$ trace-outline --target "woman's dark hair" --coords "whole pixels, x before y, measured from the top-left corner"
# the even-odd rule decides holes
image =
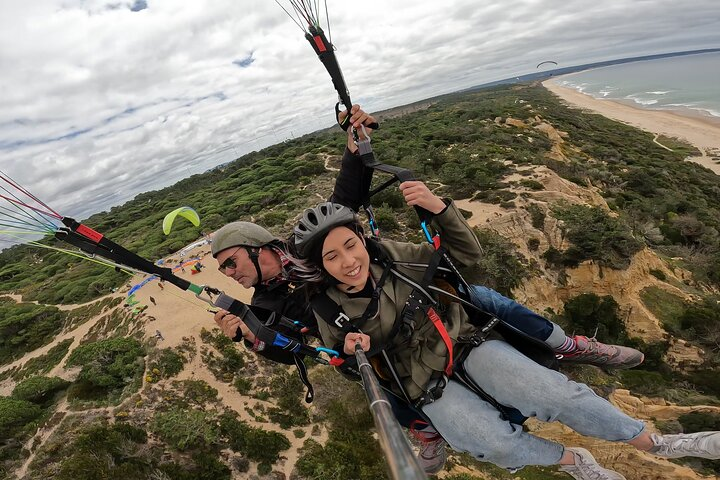
[[[316,243],[305,258],[301,258],[293,246],[294,246],[293,237],[288,240],[289,247],[290,259],[294,266],[295,273],[305,281],[312,283],[326,283],[332,285],[337,283],[336,279],[327,273],[323,267],[322,250],[324,239]],[[343,225],[339,225],[347,228],[354,232],[358,237],[362,238],[364,234],[363,226],[358,221],[354,221]]]

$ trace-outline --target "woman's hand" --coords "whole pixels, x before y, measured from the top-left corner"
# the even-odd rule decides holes
[[[407,181],[402,183],[399,187],[406,201],[407,205],[421,207],[434,214],[439,214],[447,207],[441,198],[432,193],[426,185],[420,181]]]
[[[255,337],[249,329],[240,318],[224,310],[220,310],[215,314],[214,319],[225,335],[232,339],[234,339],[237,333],[237,330],[240,329],[243,337],[250,342],[255,342]]]
[[[355,103],[350,110],[350,126],[347,131],[348,133],[348,140],[347,144],[348,148],[352,153],[356,153],[358,148],[355,144],[352,132],[352,127],[356,128],[360,140],[364,140],[369,137],[373,130],[367,126],[377,122],[375,118],[363,111],[359,105]],[[341,124],[348,114],[347,110],[339,113],[338,119]],[[364,134],[361,125],[365,125]]]
[[[345,354],[349,355],[353,355],[355,351],[355,345],[359,342],[362,349],[366,352],[370,350],[370,337],[364,334],[351,332],[346,335],[343,350]]]

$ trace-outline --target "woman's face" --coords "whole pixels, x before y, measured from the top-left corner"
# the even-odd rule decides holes
[[[322,260],[324,269],[343,285],[354,287],[355,291],[361,290],[366,284],[369,274],[369,256],[363,240],[353,231],[346,227],[342,226],[335,228],[329,232],[324,241],[322,249]]]

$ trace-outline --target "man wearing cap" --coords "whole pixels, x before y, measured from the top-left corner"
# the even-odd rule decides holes
[[[218,261],[220,271],[247,288],[255,287],[251,304],[272,311],[310,327],[317,323],[310,308],[304,284],[294,271],[294,266],[291,262],[287,243],[279,239],[264,228],[253,223],[240,221],[225,225],[214,234],[211,249],[212,256]],[[357,153],[357,148],[350,132],[331,200],[357,210],[364,195],[368,191],[373,171],[364,167]],[[227,336],[240,341],[235,332],[240,328],[245,345],[269,359],[287,364],[299,363],[292,353],[279,349],[267,349],[255,337],[238,317],[222,310],[215,315],[215,320]],[[368,126],[376,121],[356,104],[350,110],[350,124],[356,128],[363,125],[368,134],[373,131]],[[297,339],[297,333],[274,327],[281,333]],[[342,121],[347,114],[343,111],[337,120]]]

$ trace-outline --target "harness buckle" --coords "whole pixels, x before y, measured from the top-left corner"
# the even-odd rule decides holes
[[[416,408],[420,409],[424,406],[434,402],[434,401],[439,400],[442,396],[444,389],[447,385],[449,377],[444,374],[439,378],[438,377],[437,383],[431,388],[425,391],[425,394],[416,401],[414,405]]]
[[[340,312],[334,321],[334,323],[337,327],[342,329],[345,323],[350,321],[349,317],[343,312]]]
[[[459,336],[457,341],[460,343],[471,345],[474,347],[480,346],[486,339],[485,337],[475,334],[467,336]]]

